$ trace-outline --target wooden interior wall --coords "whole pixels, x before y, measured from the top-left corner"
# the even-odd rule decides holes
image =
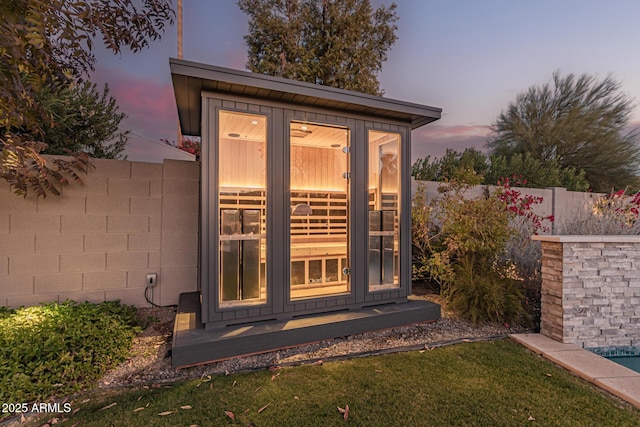
[[[305,147],[297,145],[291,145],[291,189],[296,190],[319,191],[342,191],[346,193],[347,185],[347,180],[343,178],[342,174],[348,171],[347,166],[347,155],[338,149],[332,148]]]
[[[347,155],[338,149],[331,148],[305,147],[297,145],[291,145],[291,188],[295,190],[316,191],[342,191],[346,192],[347,182],[343,177],[343,173],[348,171],[347,164]],[[265,143],[258,141],[251,141],[227,138],[222,138],[220,144],[220,155],[219,172],[220,186],[228,189],[247,188],[264,189],[266,176]]]
[[[266,161],[265,157],[266,145],[265,141],[255,141],[227,138],[221,138],[219,152],[220,159],[219,166],[219,180],[221,187],[230,189],[243,188],[264,189],[266,182]]]

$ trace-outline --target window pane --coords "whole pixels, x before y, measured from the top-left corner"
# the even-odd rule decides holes
[[[369,145],[369,157],[368,164],[369,186],[369,291],[399,287],[398,271],[399,249],[399,203],[400,187],[399,160],[400,138],[399,134],[370,130],[368,135]]]
[[[266,124],[266,117],[258,115],[220,111],[219,116],[218,155],[218,175],[219,191],[218,195],[220,222],[219,227],[220,243],[219,299],[221,306],[262,303],[266,301]]]

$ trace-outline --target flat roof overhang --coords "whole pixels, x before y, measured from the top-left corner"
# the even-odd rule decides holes
[[[172,58],[170,58],[170,67],[182,133],[186,135],[199,136],[201,132],[201,93],[206,92],[214,92],[247,96],[264,100],[290,103],[299,105],[325,108],[407,122],[414,129],[441,118],[442,108],[421,105],[352,91],[249,72],[236,70]]]

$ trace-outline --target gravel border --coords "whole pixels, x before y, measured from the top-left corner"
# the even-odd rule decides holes
[[[421,323],[327,340],[255,355],[243,356],[189,368],[177,369],[171,367],[170,352],[175,307],[139,309],[140,320],[152,318],[158,319],[151,323],[135,338],[131,357],[117,367],[107,372],[97,385],[99,389],[123,386],[169,382],[203,377],[207,375],[231,374],[236,372],[256,370],[279,366],[289,366],[379,354],[435,348],[455,343],[501,338],[513,333],[527,332],[526,328],[495,324],[486,324],[476,325],[457,318],[451,313],[443,309],[442,318],[436,321]],[[434,294],[423,297],[433,302],[440,303],[440,298]]]

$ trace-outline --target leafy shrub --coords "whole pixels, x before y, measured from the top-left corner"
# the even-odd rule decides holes
[[[496,264],[487,264],[485,257],[477,257],[473,254],[467,254],[454,266],[455,282],[447,288],[445,296],[450,307],[463,317],[475,323],[486,321],[501,322],[508,322],[526,315],[522,302],[523,297],[522,292],[518,288],[515,280],[502,273]]]
[[[436,286],[436,290],[439,292],[440,283],[438,279],[444,274],[444,271],[439,271],[438,266],[443,265],[443,263],[437,260],[438,254],[443,250],[440,241],[441,230],[436,221],[433,203],[429,203],[427,199],[426,193],[424,185],[419,185],[417,190],[412,200],[412,208],[411,212],[412,222],[412,282],[423,281]]]
[[[562,166],[555,160],[545,161],[535,158],[529,153],[516,153],[510,156],[498,155],[487,156],[483,153],[473,148],[468,148],[461,152],[448,148],[443,158],[436,158],[432,160],[430,156],[417,160],[412,166],[411,174],[416,180],[445,182],[456,181],[461,181],[471,184],[499,185],[499,181],[506,176],[521,174],[529,177],[528,182],[522,182],[521,186],[533,188],[558,187],[564,187],[571,191],[588,191],[589,183],[586,178],[586,172],[582,169]],[[467,181],[471,177],[474,181]]]
[[[88,303],[79,304],[68,301],[61,304],[54,303],[15,310],[0,309],[0,369],[0,402],[26,402],[46,399],[75,392],[95,381],[109,368],[126,359],[136,329],[136,308],[122,305],[118,302],[105,302],[97,305]]]
[[[440,186],[441,196],[427,202],[423,187],[419,188],[413,200],[412,220],[413,255],[413,278],[432,281],[438,284],[445,301],[462,316],[476,322],[489,320],[509,322],[517,319],[528,318],[523,303],[539,312],[540,268],[540,254],[539,243],[531,241],[531,236],[547,229],[546,222],[554,219],[534,214],[532,206],[543,200],[532,196],[524,196],[510,185],[508,180],[503,180],[492,194],[487,190],[483,196],[474,198],[464,197],[470,185],[453,181]]]
[[[583,208],[575,212],[568,220],[561,223],[557,228],[557,234],[574,235],[640,235],[640,222],[638,218],[640,210],[640,192],[632,196],[627,196],[625,190],[620,190],[597,198],[591,203],[586,204]]]
[[[522,175],[530,178],[525,182],[521,182],[518,186],[533,188],[558,187],[563,187],[571,191],[579,191],[583,192],[589,190],[589,184],[586,178],[586,174],[584,170],[571,167],[562,167],[555,160],[545,161],[535,158],[529,153],[517,153],[509,157],[494,155],[490,156],[490,168],[484,177],[484,184],[499,185],[501,180],[505,177],[516,175]]]
[[[513,276],[517,278],[519,286],[523,293],[525,309],[531,322],[537,327],[540,321],[541,297],[541,287],[542,283],[541,268],[542,251],[540,242],[532,240],[531,236],[551,231],[549,225],[554,219],[552,215],[544,216],[535,213],[532,209],[534,205],[542,203],[542,197],[536,197],[529,195],[522,195],[520,191],[512,187],[507,177],[498,181],[500,186],[497,190],[501,199],[507,203],[507,209],[510,213],[509,223],[514,232],[506,245],[506,251],[503,257],[504,261],[509,263],[513,270]],[[522,186],[528,182],[522,180],[522,176],[512,176],[512,181],[517,186]]]

